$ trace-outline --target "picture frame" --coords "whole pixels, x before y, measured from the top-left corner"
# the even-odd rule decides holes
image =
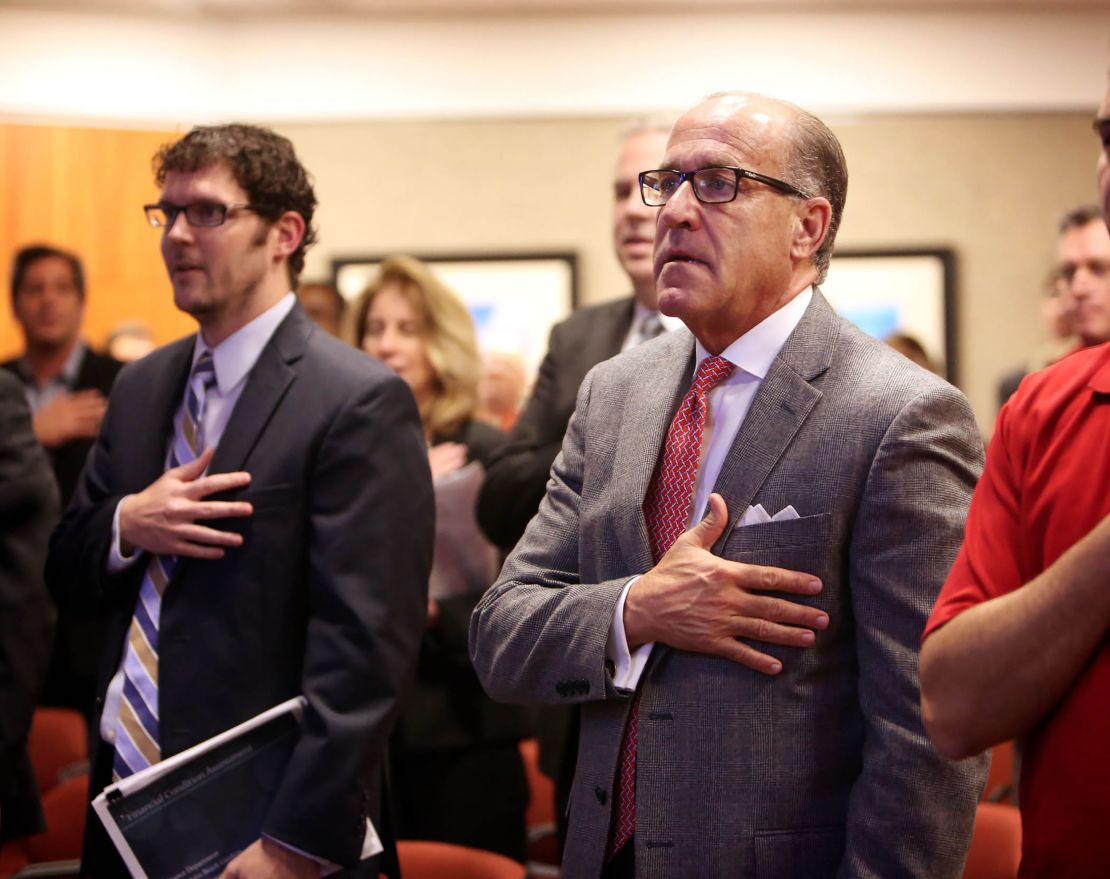
[[[519,355],[530,379],[535,375],[546,352],[551,328],[574,310],[578,303],[578,277],[577,254],[568,251],[515,254],[407,254],[425,263],[467,306],[474,320],[480,351]],[[384,254],[348,256],[332,259],[332,277],[336,288],[350,304],[355,302],[373,277]]]
[[[895,333],[909,335],[920,343],[936,372],[953,384],[959,384],[955,278],[956,260],[952,249],[849,249],[834,252],[826,280],[818,286],[837,312],[871,335],[884,341]]]

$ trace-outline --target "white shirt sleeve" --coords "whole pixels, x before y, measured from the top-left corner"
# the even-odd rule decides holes
[[[630,579],[622,591],[615,610],[609,633],[606,650],[607,656],[614,664],[613,683],[617,689],[635,690],[649,658],[654,642],[643,644],[633,652],[629,650],[623,622],[623,612],[628,591],[639,578],[638,576]]]
[[[107,569],[109,573],[117,573],[130,567],[144,552],[137,551],[128,556],[123,556],[120,541],[120,528],[119,524],[120,508],[124,500],[130,496],[125,496],[116,507],[112,522],[111,542],[107,562]]]

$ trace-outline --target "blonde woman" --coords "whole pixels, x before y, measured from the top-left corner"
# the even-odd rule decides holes
[[[357,341],[368,354],[384,362],[407,382],[416,399],[429,445],[429,460],[437,490],[437,540],[427,630],[423,640],[415,684],[404,704],[392,745],[392,776],[399,838],[432,839],[497,851],[523,861],[525,842],[524,811],[529,793],[517,742],[529,733],[526,714],[520,708],[493,703],[484,693],[470,665],[467,649],[468,618],[482,591],[493,579],[491,548],[477,530],[473,507],[480,481],[480,469],[504,439],[502,431],[475,419],[481,366],[473,324],[465,305],[417,259],[397,255],[385,259],[359,302],[355,324]],[[458,506],[459,486],[469,483],[465,504]],[[444,529],[454,531],[447,546],[443,538]],[[447,512],[442,507],[450,498],[456,505]]]

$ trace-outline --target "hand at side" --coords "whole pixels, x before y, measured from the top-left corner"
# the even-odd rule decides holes
[[[320,874],[319,864],[315,861],[297,853],[267,838],[261,838],[246,848],[230,862],[219,879],[310,879],[317,879]]]

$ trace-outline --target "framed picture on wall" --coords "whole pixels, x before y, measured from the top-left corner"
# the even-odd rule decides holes
[[[572,252],[512,255],[436,255],[410,254],[428,265],[434,273],[464,301],[473,317],[481,350],[515,354],[521,358],[531,379],[535,373],[546,351],[550,331],[553,325],[571,313],[577,304],[577,255]],[[354,303],[372,278],[384,254],[338,258],[332,261],[333,281],[347,302]]]
[[[955,255],[950,249],[914,249],[910,250],[839,250],[833,255],[827,279],[820,286],[821,291],[840,314],[874,337],[885,340],[896,334],[912,337],[918,342],[937,372],[956,385],[958,377],[955,304]]]

